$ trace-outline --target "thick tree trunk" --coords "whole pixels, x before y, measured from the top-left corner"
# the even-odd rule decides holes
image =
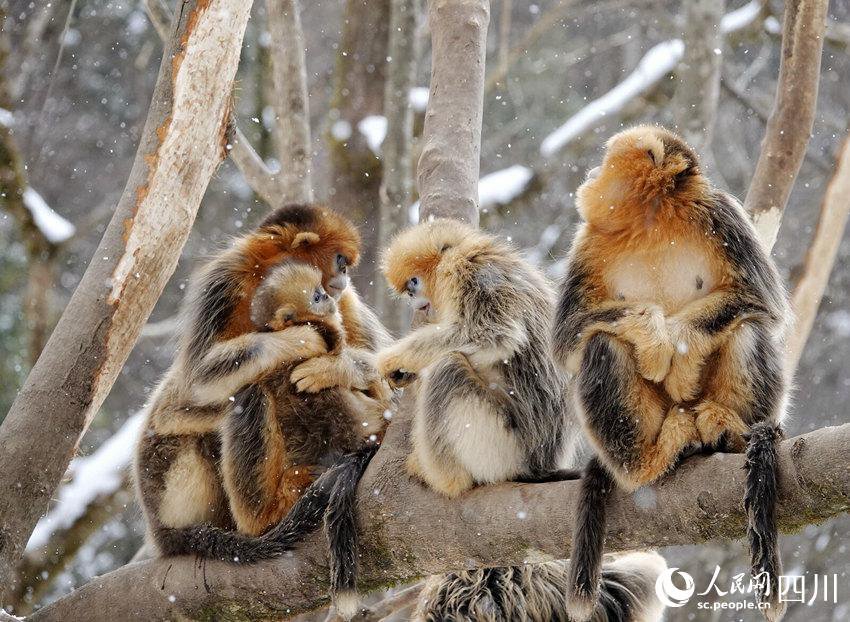
[[[416,29],[420,7],[420,0],[392,0],[389,36],[388,62],[384,98],[384,113],[387,120],[387,134],[382,147],[382,179],[380,191],[380,210],[378,248],[386,248],[393,235],[409,223],[408,211],[411,201],[412,179],[412,165],[411,146],[413,135],[413,112],[409,95],[414,82],[418,57]],[[397,305],[392,302],[385,287],[377,286],[375,290],[375,309],[385,326],[394,334],[399,334],[402,328],[402,314]]]
[[[429,19],[432,36],[432,67],[429,98],[422,138],[423,146],[418,166],[418,186],[420,197],[420,222],[432,217],[448,217],[463,220],[477,226],[479,221],[478,190],[487,27],[489,22],[489,2],[485,0],[430,0],[429,5]]]
[[[360,487],[358,509],[362,526],[361,586],[367,590],[409,580],[427,573],[439,574],[466,567],[521,564],[531,556],[563,559],[569,555],[573,517],[579,495],[580,482],[523,485],[511,483],[480,487],[457,500],[448,500],[426,489],[403,474],[408,422],[394,420],[383,448],[374,459]],[[35,613],[31,621],[85,620],[92,622],[127,620],[227,619],[258,620],[285,618],[326,603],[327,568],[322,537],[316,536],[280,561],[242,567],[217,561],[202,564],[189,557],[142,561],[109,573]],[[743,455],[718,454],[688,459],[674,473],[648,489],[637,504],[633,493],[615,492],[609,511],[606,542],[612,550],[702,543],[713,539],[738,540],[744,536],[747,518],[742,502],[745,476]],[[781,493],[777,522],[783,531],[794,531],[850,510],[850,471],[846,458],[850,424],[818,430],[779,444],[779,481]]]
[[[281,169],[279,175],[281,203],[308,203],[314,201],[311,177],[312,148],[310,134],[304,40],[300,19],[300,9],[298,0],[267,0],[266,9],[269,31],[271,38],[271,53],[275,94],[273,103],[276,114],[274,134]]]
[[[821,61],[829,0],[786,0],[785,6],[779,75],[773,109],[769,117],[756,168],[744,204],[751,216],[766,247],[771,249],[777,236],[783,213],[806,152],[815,117]]]
[[[703,153],[710,144],[719,100],[723,38],[720,27],[725,8],[725,0],[691,0],[685,3],[685,26],[683,37],[685,44],[684,56],[676,71],[678,82],[672,103],[677,129],[690,144]]]
[[[27,539],[71,459],[79,441],[112,386],[150,312],[175,267],[210,178],[224,156],[230,107],[230,93],[251,4],[240,0],[186,0],[181,3],[171,40],[163,57],[151,107],[129,181],[99,247],[51,337],[0,428],[0,578],[0,590],[13,590],[12,578]]]

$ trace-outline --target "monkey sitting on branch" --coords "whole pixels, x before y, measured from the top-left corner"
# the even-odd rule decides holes
[[[555,295],[543,275],[502,240],[457,221],[437,219],[411,228],[398,235],[384,254],[383,269],[392,289],[426,315],[428,322],[378,354],[378,371],[397,385],[419,380],[412,435],[412,451],[407,464],[409,472],[440,494],[455,498],[476,485],[514,480],[545,481],[578,477],[573,469],[580,429],[570,407],[567,386],[551,357],[551,327]],[[565,620],[563,596],[566,583],[566,563],[552,562],[515,568],[485,569],[439,577],[426,587],[417,620]],[[667,566],[657,554],[631,554],[605,570],[607,598],[598,619],[632,621],[657,619],[660,607],[652,589],[658,573]]]
[[[137,451],[135,471],[139,499],[145,515],[149,540],[162,555],[196,554],[246,562],[280,556],[321,523],[335,487],[341,500],[353,490],[373,450],[347,455],[311,485],[283,520],[260,537],[231,531],[236,526],[220,468],[222,460],[219,429],[234,405],[230,400],[240,389],[284,365],[307,360],[293,370],[290,381],[307,393],[333,386],[365,391],[375,387],[374,351],[390,341],[389,335],[349,285],[347,269],[358,262],[360,237],[352,222],[320,206],[292,205],[275,210],[252,232],[240,238],[206,265],[200,276],[192,281],[183,314],[184,325],[176,359],[156,390],[147,409],[147,418]],[[322,287],[337,301],[347,344],[338,354],[328,354],[326,340],[314,326],[291,326],[279,332],[258,331],[251,317],[251,303],[258,288],[272,269],[287,261],[300,261],[320,269]]]
[[[575,375],[575,400],[587,433],[598,454],[587,467],[574,538],[568,607],[572,620],[587,620],[596,606],[605,526],[605,503],[615,482],[628,491],[652,483],[672,469],[680,458],[697,449],[747,452],[746,506],[753,575],[763,580],[756,593],[768,619],[777,621],[785,611],[777,590],[781,572],[775,516],[777,499],[776,444],[786,409],[788,383],[783,363],[783,341],[790,317],[787,297],[776,268],[738,201],[713,187],[700,170],[696,154],[677,136],[660,128],[645,126],[625,131],[609,139],[601,167],[592,171],[577,193],[577,207],[584,221],[573,243],[554,328],[555,357],[567,372]]]

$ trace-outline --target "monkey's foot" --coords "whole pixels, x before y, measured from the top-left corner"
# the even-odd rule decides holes
[[[720,444],[721,438],[725,433],[726,446],[729,451],[738,453],[745,451],[746,445],[743,436],[748,430],[748,426],[744,423],[736,412],[716,402],[709,400],[705,400],[693,407],[696,414],[696,425],[702,444],[708,447],[714,447]]]
[[[693,412],[676,404],[668,413],[662,425],[654,446],[648,448],[641,468],[635,481],[637,485],[644,485],[652,483],[670,470],[677,462],[681,456],[700,446],[700,436],[695,424]]]
[[[700,380],[703,366],[702,359],[695,354],[691,353],[682,354],[679,352],[673,356],[672,363],[668,374],[664,380],[664,388],[671,399],[675,402],[680,403],[690,401],[697,397],[700,389]]]
[[[427,484],[430,488],[447,497],[454,498],[473,487],[474,483],[473,479],[465,470],[457,469],[450,471],[446,469],[425,469],[414,452],[408,456],[406,464],[408,473]]]

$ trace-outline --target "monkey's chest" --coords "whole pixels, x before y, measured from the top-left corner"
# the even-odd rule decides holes
[[[717,271],[711,263],[705,250],[697,245],[673,242],[661,249],[630,252],[616,258],[604,273],[604,280],[609,295],[612,299],[659,304],[668,314],[674,313],[689,302],[703,297],[714,289],[718,282]]]

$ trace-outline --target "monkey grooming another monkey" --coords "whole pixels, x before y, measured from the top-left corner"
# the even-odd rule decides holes
[[[745,495],[753,574],[767,579],[757,593],[769,620],[778,620],[785,611],[778,594],[778,577],[781,573],[775,517],[777,486],[775,444],[786,409],[788,386],[781,353],[790,315],[786,294],[774,264],[737,200],[715,188],[701,172],[696,154],[677,136],[660,128],[645,126],[625,131],[610,139],[601,165],[577,191],[577,206],[584,221],[574,241],[556,315],[554,334],[555,356],[564,369],[575,376],[575,401],[598,458],[589,462],[576,528],[568,608],[574,620],[588,619],[597,602],[606,499],[615,482],[628,491],[652,483],[673,468],[681,456],[697,448],[747,451],[747,487]]]
[[[378,355],[378,371],[398,384],[419,379],[408,472],[447,497],[457,497],[476,485],[512,480],[541,481],[574,478],[575,452],[580,430],[570,406],[567,386],[551,357],[550,328],[554,310],[554,293],[543,275],[501,239],[459,222],[440,219],[414,226],[398,235],[384,255],[384,272],[393,290],[426,315],[429,321]],[[526,620],[541,622],[567,620],[563,600],[568,571],[566,562],[551,562],[512,568],[490,568],[432,578],[423,593],[416,619],[434,621],[479,621]],[[634,553],[603,569],[605,600],[596,619],[632,622],[656,620],[662,608],[652,590],[657,576],[666,566],[662,557],[651,553]]]

